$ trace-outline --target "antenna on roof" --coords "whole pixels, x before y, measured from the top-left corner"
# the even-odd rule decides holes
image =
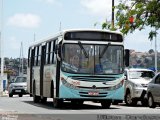
[[[60,21],[59,31],[61,31],[61,23]]]
[[[34,32],[34,42],[36,39],[36,34]]]

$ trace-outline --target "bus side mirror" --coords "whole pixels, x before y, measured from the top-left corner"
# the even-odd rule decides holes
[[[60,62],[61,58],[61,44],[60,46],[59,44],[55,46],[55,54],[57,54],[57,57]]]
[[[56,45],[55,48],[55,54],[58,54],[58,51],[59,45]]]
[[[130,50],[129,49],[125,49],[125,66],[128,67],[129,67],[129,62],[130,54]]]

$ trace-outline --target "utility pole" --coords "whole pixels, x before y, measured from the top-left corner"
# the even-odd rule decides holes
[[[3,0],[1,0],[1,5],[0,12],[1,10],[0,15],[0,51],[1,65],[1,70],[0,83],[0,95],[2,95],[3,91],[3,78],[4,74],[3,76],[4,70],[4,63],[3,50]]]
[[[60,21],[59,31],[61,31],[61,23]]]
[[[155,35],[155,71],[157,74],[157,37]]]
[[[112,23],[112,28],[114,28],[114,0],[112,0],[112,21],[111,19]]]

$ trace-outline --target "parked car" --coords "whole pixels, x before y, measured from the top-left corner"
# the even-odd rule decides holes
[[[141,101],[141,102],[143,106],[147,106],[148,104],[147,98],[147,94],[146,93],[148,84],[152,79],[155,75],[154,71],[147,69],[131,68],[130,69],[126,69],[125,72],[126,79],[125,82],[125,97],[124,95],[125,103],[128,105],[137,105],[137,102],[140,101]]]
[[[15,80],[13,81],[12,82],[9,86],[9,97],[13,97],[13,95],[19,95],[19,97],[21,97],[25,94],[28,94],[27,89],[27,77],[25,76],[17,76]]]
[[[148,105],[150,108],[154,108],[157,106],[155,105],[160,105],[160,73],[158,73],[152,80],[148,85],[147,90]]]

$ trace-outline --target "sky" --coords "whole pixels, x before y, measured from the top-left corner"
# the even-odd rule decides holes
[[[53,35],[61,30],[77,28],[94,28],[101,29],[101,24],[105,21],[111,21],[111,0],[0,0],[1,1],[0,6],[3,1],[3,9],[0,10],[0,16],[2,25],[0,27],[2,32],[3,48],[3,53],[4,57],[9,57],[16,58],[20,57],[21,41],[23,44],[23,57],[27,58],[28,47],[32,42],[40,40],[49,36]],[[125,38],[124,44],[126,49],[133,49],[137,51],[143,52],[147,52],[151,49],[154,49],[154,41],[151,42],[148,38],[149,28],[145,30],[141,31],[137,31],[132,34],[128,34]],[[157,48],[159,51],[160,47],[160,43],[158,43]],[[115,0],[115,5],[119,3]],[[93,25],[97,22],[96,26]],[[157,39],[158,42],[158,36]]]

